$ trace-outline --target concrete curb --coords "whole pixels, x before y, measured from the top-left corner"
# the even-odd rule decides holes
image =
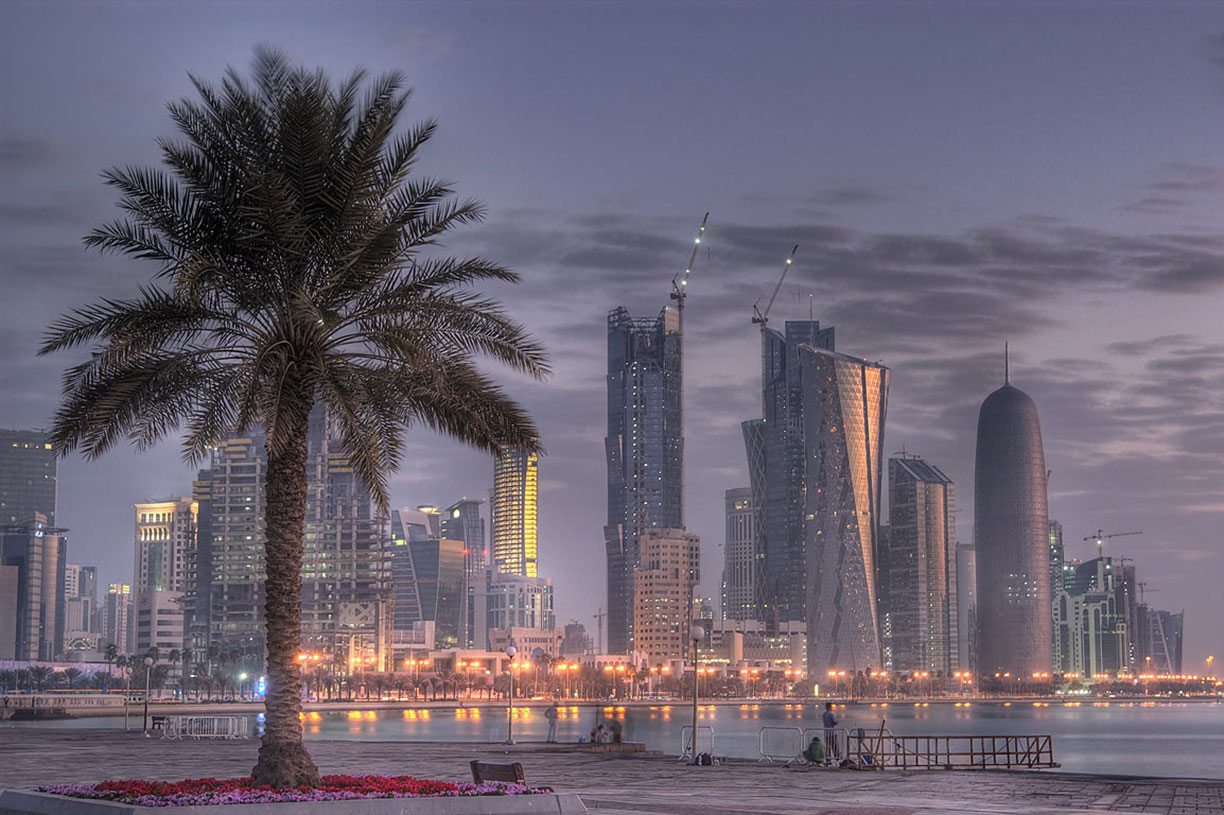
[[[18,790],[2,790],[0,794],[0,815],[587,815],[587,809],[578,796],[572,793],[526,795],[419,798],[391,798],[320,802],[296,802],[257,804],[240,804],[196,807],[149,807]]]

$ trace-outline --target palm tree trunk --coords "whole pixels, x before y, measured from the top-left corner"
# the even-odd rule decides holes
[[[301,611],[301,577],[307,485],[306,469],[308,417],[303,413],[289,433],[284,448],[274,453],[269,449],[266,485],[266,561],[265,610],[267,657],[266,722],[257,763],[252,772],[255,783],[280,788],[305,785],[316,786],[319,782],[319,772],[302,742],[300,683],[300,664],[295,657],[300,647]]]

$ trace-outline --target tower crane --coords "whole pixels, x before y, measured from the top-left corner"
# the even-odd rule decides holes
[[[682,319],[686,293],[686,287],[703,237],[710,212],[706,212],[700,225],[693,244],[691,255],[683,273],[673,278],[672,285],[671,299],[675,300]]]
[[[1099,528],[1095,534],[1083,538],[1082,541],[1095,541],[1098,552],[1098,557],[1103,556],[1103,545],[1104,541],[1113,538],[1126,536],[1141,535],[1143,531],[1131,531],[1127,532],[1106,534]]]
[[[793,260],[799,247],[796,243],[792,249],[792,251],[786,260],[780,277],[771,295],[763,313],[754,302],[753,308],[754,314],[752,320],[752,324],[759,324],[763,333],[767,327],[768,314],[771,310],[782,285],[793,263]]]

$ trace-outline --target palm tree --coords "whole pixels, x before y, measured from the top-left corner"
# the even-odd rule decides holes
[[[83,671],[72,667],[63,669],[62,673],[67,682],[67,688],[70,690],[74,688],[75,681],[83,675]]]
[[[104,654],[104,659],[107,666],[106,683],[106,687],[109,691],[111,673],[110,669],[112,664],[116,664],[119,653],[118,647],[115,643],[111,643],[106,646]]]
[[[48,666],[40,665],[35,665],[28,668],[30,679],[33,684],[38,691],[44,690],[48,681],[54,672],[54,669]]]
[[[183,139],[159,141],[167,171],[132,167],[109,170],[104,178],[120,191],[126,216],[87,235],[88,246],[156,262],[158,276],[131,299],[106,300],[77,310],[51,325],[40,353],[91,345],[90,359],[68,369],[51,437],[59,454],[80,448],[87,458],[99,456],[124,437],[144,449],[184,426],[184,458],[195,464],[229,432],[263,427],[267,457],[265,524],[267,673],[266,726],[254,774],[255,783],[281,787],[318,783],[318,771],[303,745],[300,721],[300,594],[309,416],[320,402],[335,419],[351,465],[384,514],[388,507],[387,478],[402,458],[402,430],[421,423],[493,454],[512,447],[538,449],[537,432],[526,412],[476,366],[480,356],[541,379],[548,371],[543,350],[494,302],[471,291],[476,283],[517,281],[517,275],[483,258],[457,259],[423,255],[453,227],[482,219],[478,203],[455,201],[445,183],[413,175],[420,149],[436,131],[431,120],[396,135],[396,125],[410,95],[395,72],[368,83],[362,71],[335,85],[321,72],[294,66],[278,51],[256,51],[250,81],[228,69],[219,89],[192,77],[199,98],[170,104],[169,112]]]

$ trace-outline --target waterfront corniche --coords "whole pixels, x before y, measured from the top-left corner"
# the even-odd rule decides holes
[[[150,807],[19,790],[2,790],[0,794],[0,815],[155,815],[257,815],[585,815],[588,811],[576,794],[496,795],[476,796],[365,799],[348,801],[239,804],[214,806]]]

